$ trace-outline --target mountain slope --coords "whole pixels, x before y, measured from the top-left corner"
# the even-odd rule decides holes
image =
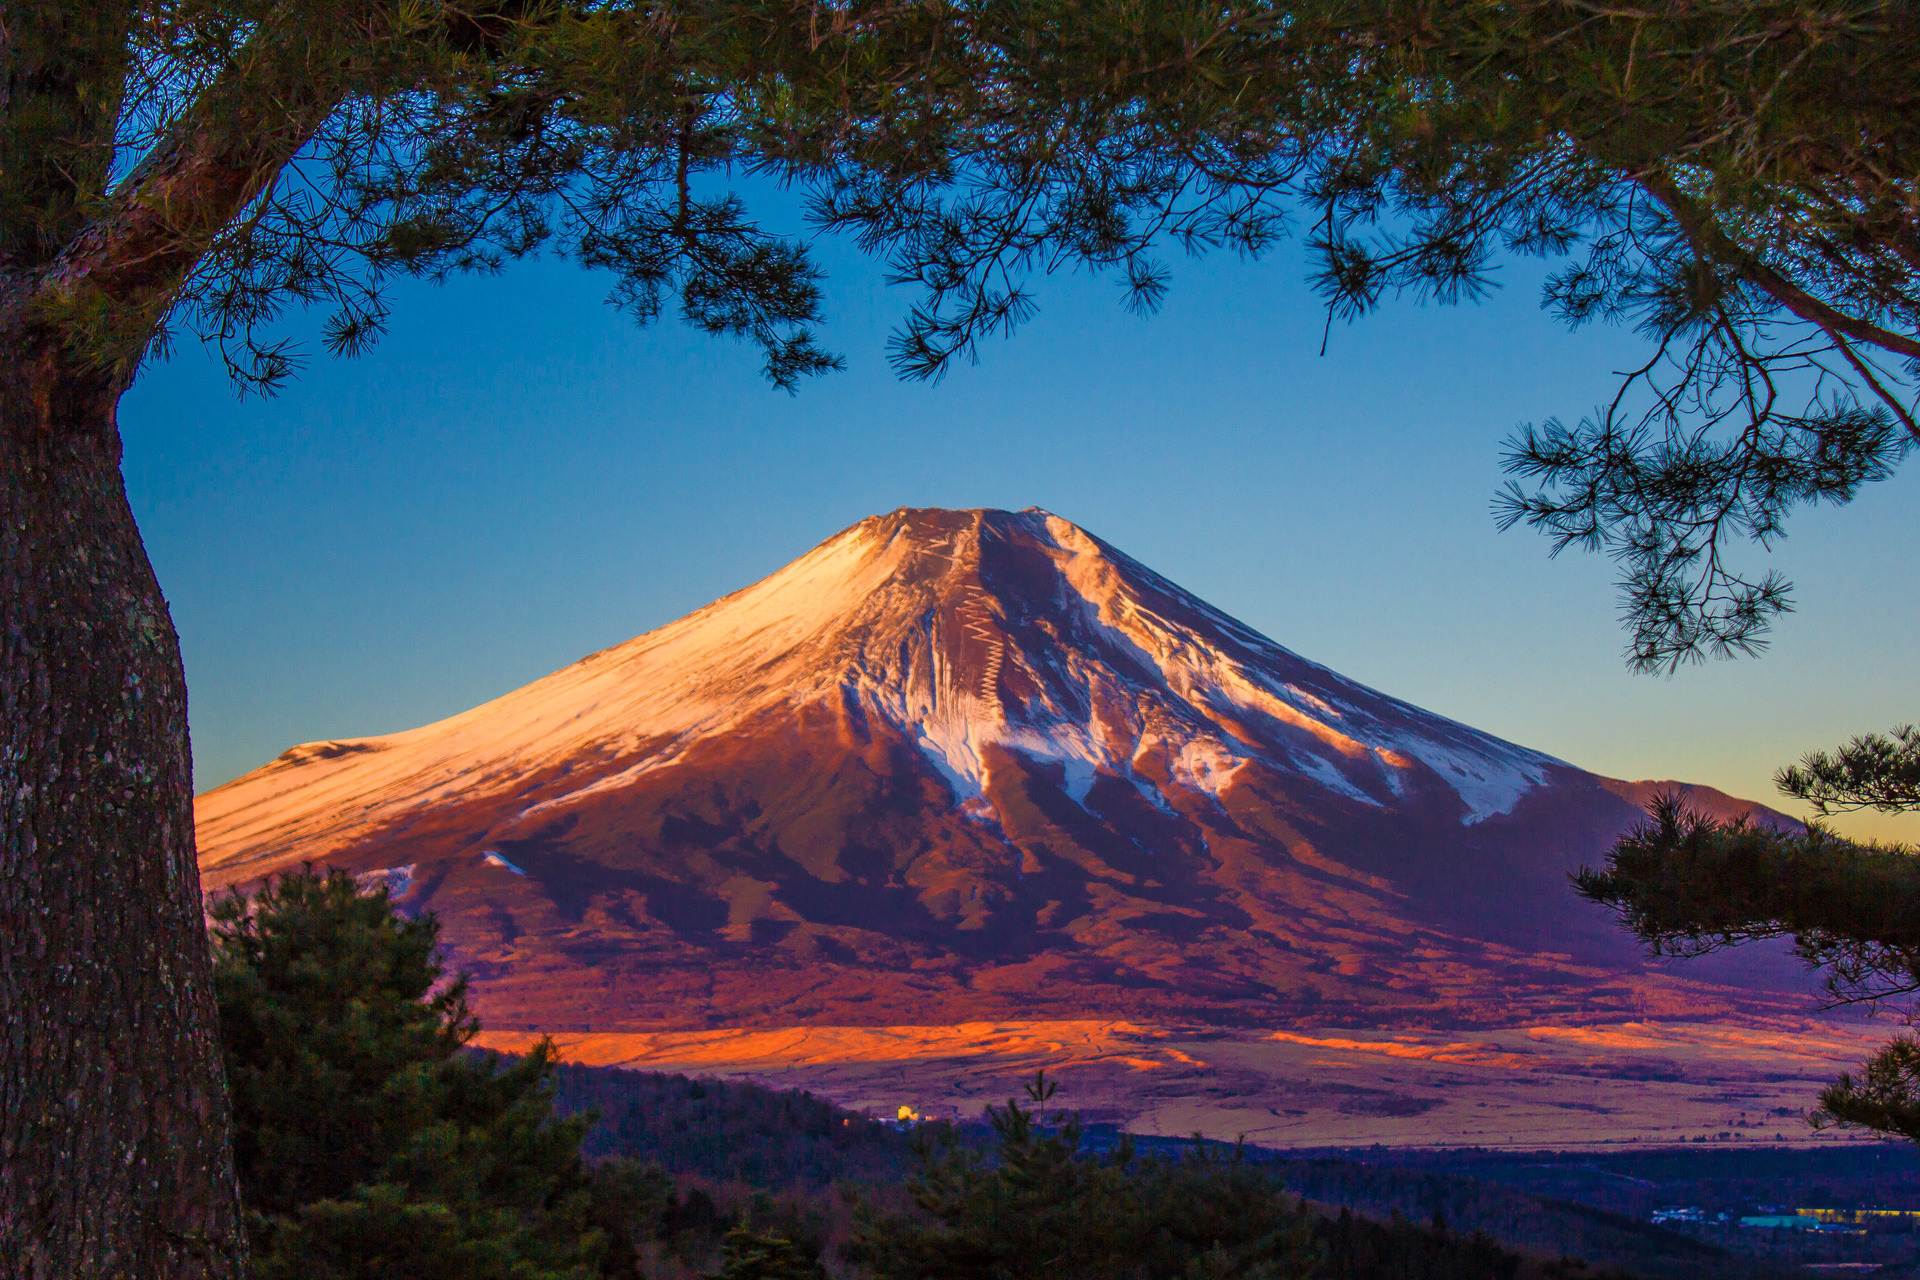
[[[902,510],[858,523],[772,576],[684,618],[449,720],[387,737],[304,745],[197,801],[203,875],[211,885],[240,884],[306,857],[386,876],[409,905],[439,912],[458,960],[474,968],[490,1025],[608,1029],[842,1021],[871,1024],[1094,1013],[1228,1021],[1369,1020],[1388,1014],[1486,1022],[1574,1008],[1704,1012],[1763,997],[1649,972],[1605,918],[1566,891],[1565,870],[1598,857],[1651,789],[1600,778],[1361,686],[1275,645],[1063,519],[1041,512]],[[1729,812],[1746,806],[1702,791],[1697,801]]]

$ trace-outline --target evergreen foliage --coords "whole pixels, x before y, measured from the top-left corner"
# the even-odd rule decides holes
[[[1201,1143],[1183,1159],[1140,1157],[1125,1136],[1104,1156],[1082,1150],[1083,1130],[1076,1115],[1046,1109],[1056,1089],[1041,1073],[1027,1089],[1029,1107],[1015,1100],[988,1112],[999,1145],[991,1154],[960,1146],[948,1126],[924,1126],[917,1138],[918,1174],[909,1186],[920,1215],[866,1215],[842,1255],[878,1280],[1303,1280],[1513,1280],[1522,1261],[1480,1233],[1452,1234],[1436,1212],[1432,1226],[1417,1226],[1396,1214],[1384,1224],[1343,1211],[1336,1217],[1315,1214],[1239,1147],[1223,1154]]]
[[[1745,1274],[1721,1248],[1645,1221],[1644,1212],[1614,1212],[1555,1196],[1533,1195],[1480,1177],[1469,1159],[1460,1161],[1467,1167],[1444,1174],[1387,1161],[1322,1158],[1277,1159],[1270,1165],[1272,1176],[1291,1193],[1318,1203],[1350,1208],[1354,1213],[1336,1216],[1340,1231],[1360,1238],[1344,1256],[1365,1256],[1369,1251],[1392,1258],[1432,1254],[1437,1267],[1487,1249],[1486,1240],[1548,1256],[1584,1259],[1596,1271],[1624,1268],[1637,1276],[1687,1280]],[[1441,1251],[1411,1225],[1424,1220],[1450,1228],[1448,1238],[1459,1248]],[[1378,1233],[1390,1230],[1405,1246],[1392,1250]],[[1531,1168],[1537,1167],[1525,1156],[1517,1159]]]
[[[670,1175],[692,1174],[719,1183],[739,1182],[767,1188],[822,1187],[845,1180],[877,1182],[895,1179],[910,1163],[907,1137],[886,1124],[847,1111],[811,1093],[773,1088],[752,1082],[560,1064],[552,1074],[556,1110],[564,1115],[591,1111],[598,1118],[581,1146],[585,1157],[630,1156],[653,1163]]]
[[[814,1096],[743,1081],[565,1064],[554,1070],[556,1110],[569,1113],[592,1108],[600,1117],[581,1149],[590,1156],[639,1160],[673,1175],[678,1185],[636,1222],[636,1235],[660,1241],[677,1257],[703,1258],[734,1224],[813,1246],[838,1231],[841,1192],[850,1184],[900,1193],[919,1164],[913,1149],[946,1129],[905,1131],[852,1114]],[[1700,1195],[1692,1165],[1719,1160],[1756,1166],[1744,1195],[1755,1201],[1794,1198],[1782,1185],[1826,1184],[1850,1176],[1825,1170],[1809,1175],[1798,1162],[1825,1158],[1822,1153],[1718,1152],[1673,1157],[1679,1169],[1655,1173],[1633,1164],[1631,1184],[1600,1173],[1574,1191],[1548,1175],[1562,1166],[1520,1158],[1520,1168],[1547,1179],[1545,1194],[1488,1181],[1478,1170],[1488,1160],[1510,1174],[1505,1161],[1489,1152],[1440,1160],[1445,1173],[1412,1159],[1287,1158],[1249,1147],[1242,1155],[1295,1197],[1353,1208],[1358,1231],[1381,1228],[1397,1214],[1415,1223],[1442,1218],[1459,1241],[1481,1232],[1505,1247],[1623,1267],[1636,1275],[1680,1279],[1742,1274],[1722,1249],[1648,1222],[1639,1200],[1596,1208],[1587,1198],[1618,1195],[1623,1187],[1650,1188],[1641,1178],[1673,1178],[1667,1197],[1683,1203]],[[772,1207],[726,1212],[705,1191],[744,1184],[776,1190],[820,1207],[831,1221],[827,1226]],[[971,1123],[951,1130],[952,1139],[991,1155],[992,1129]],[[1091,1147],[1110,1141],[1097,1125],[1085,1137]],[[1714,1164],[1713,1186],[1729,1177]],[[1653,1157],[1646,1169],[1665,1169]]]
[[[1041,1074],[1028,1087],[1029,1108],[1012,1099],[989,1114],[999,1144],[993,1160],[956,1143],[947,1128],[923,1130],[918,1150],[921,1166],[911,1190],[924,1218],[870,1216],[844,1252],[849,1260],[868,1268],[877,1280],[1040,1280],[1101,1280],[1166,1278],[1273,1280],[1310,1275],[1315,1260],[1305,1206],[1291,1202],[1249,1162],[1198,1155],[1179,1161],[1139,1160],[1126,1140],[1103,1158],[1081,1150],[1082,1128],[1076,1116],[1044,1110],[1057,1088]]]
[[[1575,255],[1545,286],[1544,305],[1572,327],[1597,321],[1632,324],[1651,348],[1608,401],[1580,423],[1530,425],[1510,441],[1509,469],[1523,480],[1504,495],[1502,518],[1534,525],[1561,547],[1604,550],[1621,564],[1632,663],[1650,670],[1705,656],[1753,652],[1791,596],[1779,575],[1742,573],[1729,559],[1737,539],[1769,546],[1797,505],[1848,501],[1863,485],[1886,477],[1920,438],[1914,410],[1920,343],[1912,155],[1888,168],[1883,157],[1912,146],[1915,117],[1901,105],[1913,91],[1920,22],[1912,5],[1717,2],[1662,6],[1602,6],[1539,0],[1523,4],[1388,5],[1422,90],[1381,148],[1393,178],[1358,183],[1357,220],[1371,224],[1382,191],[1416,217],[1414,234],[1376,234],[1343,263],[1336,296],[1359,305],[1384,283],[1433,278],[1447,288],[1477,286],[1494,248]]]
[[[1301,228],[1329,319],[1352,319],[1403,293],[1450,304],[1483,296],[1502,254],[1568,258],[1542,302],[1566,323],[1631,322],[1653,351],[1610,404],[1576,427],[1551,420],[1514,438],[1505,517],[1622,561],[1636,664],[1650,667],[1756,648],[1790,596],[1778,577],[1741,575],[1726,556],[1735,538],[1771,543],[1796,505],[1849,499],[1920,442],[1914,410],[1920,242],[1913,215],[1920,151],[1920,14],[1896,0],[1724,0],[1681,6],[1594,6],[1566,1],[1296,0],[1290,3],[835,4],[708,0],[666,6],[514,0],[367,8],[351,0],[276,5],[170,0],[99,7],[95,22],[59,20],[31,4],[15,44],[80,78],[79,92],[0,122],[0,151],[22,160],[5,233],[43,262],[89,249],[47,294],[42,313],[71,340],[128,371],[171,325],[216,342],[243,384],[272,388],[296,370],[300,356],[273,328],[288,308],[324,307],[328,349],[353,355],[384,329],[392,279],[489,270],[546,248],[611,274],[611,301],[646,323],[674,304],[691,325],[756,341],[778,386],[839,366],[813,339],[822,295],[803,243],[764,231],[724,183],[742,167],[802,188],[819,228],[850,233],[920,292],[893,346],[902,373],[931,378],[1033,313],[1032,276],[1077,265],[1118,275],[1129,306],[1150,312],[1169,289],[1168,251],[1256,254]],[[121,225],[164,194],[181,210],[164,229]],[[138,270],[113,259],[142,246]]]
[[[744,1226],[733,1229],[723,1238],[720,1270],[709,1274],[707,1280],[825,1280],[826,1274],[815,1257],[809,1257],[801,1247],[777,1234],[757,1234]]]
[[[1799,764],[1781,770],[1774,780],[1782,792],[1810,804],[1821,815],[1870,808],[1892,813],[1920,809],[1920,729],[1907,725],[1895,728],[1890,735],[1869,734],[1856,737],[1832,754],[1817,751],[1806,754]]]
[[[662,1195],[657,1183],[627,1166],[588,1171],[577,1151],[590,1117],[555,1120],[550,1109],[551,1046],[509,1063],[460,1051],[478,1028],[467,1007],[464,977],[447,978],[436,951],[437,921],[399,916],[382,887],[363,893],[346,872],[308,867],[265,884],[252,899],[230,893],[212,906],[217,1001],[235,1112],[236,1158],[260,1280],[435,1280],[583,1280],[596,1275],[637,1275],[629,1225]]]
[[[1833,1004],[1879,1005],[1920,995],[1920,854],[1910,848],[1851,843],[1815,824],[1798,833],[1742,821],[1722,822],[1688,811],[1676,796],[1656,799],[1648,819],[1615,843],[1602,870],[1581,869],[1574,882],[1583,896],[1614,909],[1655,954],[1695,955],[1759,939],[1791,937],[1794,953],[1822,974],[1824,996]],[[1820,812],[1871,806],[1895,813],[1920,808],[1914,791],[1920,738],[1910,725],[1885,736],[1856,737],[1833,755],[1816,751],[1776,776],[1782,790],[1813,803]],[[1896,1036],[1855,1074],[1844,1073],[1822,1093],[1813,1124],[1847,1124],[1920,1142],[1920,1041],[1906,1034]],[[1902,1010],[1909,1026],[1920,1009],[1909,1001]]]
[[[1512,1280],[1518,1273],[1522,1258],[1506,1251],[1480,1233],[1461,1238],[1452,1237],[1439,1215],[1430,1227],[1422,1228],[1395,1214],[1385,1225],[1360,1219],[1344,1207],[1337,1216],[1319,1223],[1315,1235],[1324,1251],[1324,1260],[1313,1274],[1315,1280],[1385,1280],[1389,1277],[1420,1277],[1424,1280]]]

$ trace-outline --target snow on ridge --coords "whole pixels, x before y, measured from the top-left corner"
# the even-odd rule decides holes
[[[1402,741],[1399,749],[1423,762],[1454,790],[1467,808],[1461,823],[1471,826],[1492,817],[1511,812],[1523,797],[1546,779],[1546,768],[1508,760],[1502,761],[1491,753],[1452,750],[1430,739],[1409,738]]]
[[[1266,716],[1315,738],[1323,750],[1287,751],[1288,764],[1341,794],[1378,806],[1382,802],[1355,785],[1332,757],[1353,761],[1363,754],[1373,756],[1394,795],[1406,793],[1405,769],[1418,760],[1458,795],[1464,807],[1461,822],[1470,825],[1509,811],[1562,762],[1449,720],[1369,688],[1295,654],[1157,574],[1118,555],[1069,522],[1050,516],[1046,524],[1053,543],[1067,554],[1059,572],[1095,626],[1158,671],[1167,689],[1193,706],[1198,690],[1217,690],[1240,710]],[[1204,634],[1141,604],[1133,595],[1131,578],[1145,574],[1150,586],[1250,651],[1244,659],[1210,643]],[[1301,687],[1294,676],[1266,665],[1276,659],[1321,675],[1351,695],[1338,705]]]
[[[1193,789],[1219,797],[1248,763],[1248,759],[1233,752],[1215,739],[1197,737],[1184,742],[1173,760],[1172,773],[1174,777]]]

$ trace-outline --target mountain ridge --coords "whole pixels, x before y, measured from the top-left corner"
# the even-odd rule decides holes
[[[905,509],[859,521],[760,582],[462,714],[400,734],[302,745],[196,801],[204,878],[218,888],[309,858],[386,878],[409,906],[439,911],[457,958],[476,971],[483,1010],[514,1024],[641,1028],[831,1019],[955,1021],[1043,1009],[1261,1020],[1421,1015],[1462,1021],[1597,1000],[1608,1008],[1732,1008],[1770,995],[1651,971],[1599,911],[1570,897],[1563,877],[1635,820],[1646,784],[1613,781],[1390,697],[1281,647],[1068,521],[1044,511]],[[1696,804],[1724,814],[1767,810],[1695,787]]]

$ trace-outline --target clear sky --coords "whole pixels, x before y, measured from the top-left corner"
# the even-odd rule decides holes
[[[1625,670],[1610,563],[1573,552],[1553,561],[1537,534],[1496,532],[1489,510],[1503,437],[1520,421],[1582,416],[1641,348],[1618,329],[1566,332],[1538,310],[1538,264],[1509,265],[1506,288],[1476,307],[1393,306],[1320,344],[1323,319],[1294,254],[1177,263],[1173,295],[1156,318],[1127,315],[1114,283],[1075,275],[1039,282],[1039,318],[936,386],[898,382],[885,362],[885,337],[912,299],[848,247],[825,242],[830,342],[849,366],[786,396],[760,381],[756,351],[667,323],[643,332],[601,302],[607,281],[552,260],[519,266],[500,277],[397,291],[392,335],[357,362],[315,361],[277,400],[237,399],[214,362],[193,345],[146,372],[121,409],[129,490],[186,649],[198,787],[221,784],[301,741],[394,732],[461,711],[748,584],[864,516],[902,506],[1041,506],[1071,519],[1298,653],[1416,704],[1612,777],[1685,779],[1772,801],[1771,771],[1807,750],[1920,717],[1920,570],[1912,469],[1846,508],[1800,512],[1772,562],[1797,583],[1796,603],[1766,657],[1646,678]],[[1920,818],[1842,823],[1853,832],[1920,840]]]

